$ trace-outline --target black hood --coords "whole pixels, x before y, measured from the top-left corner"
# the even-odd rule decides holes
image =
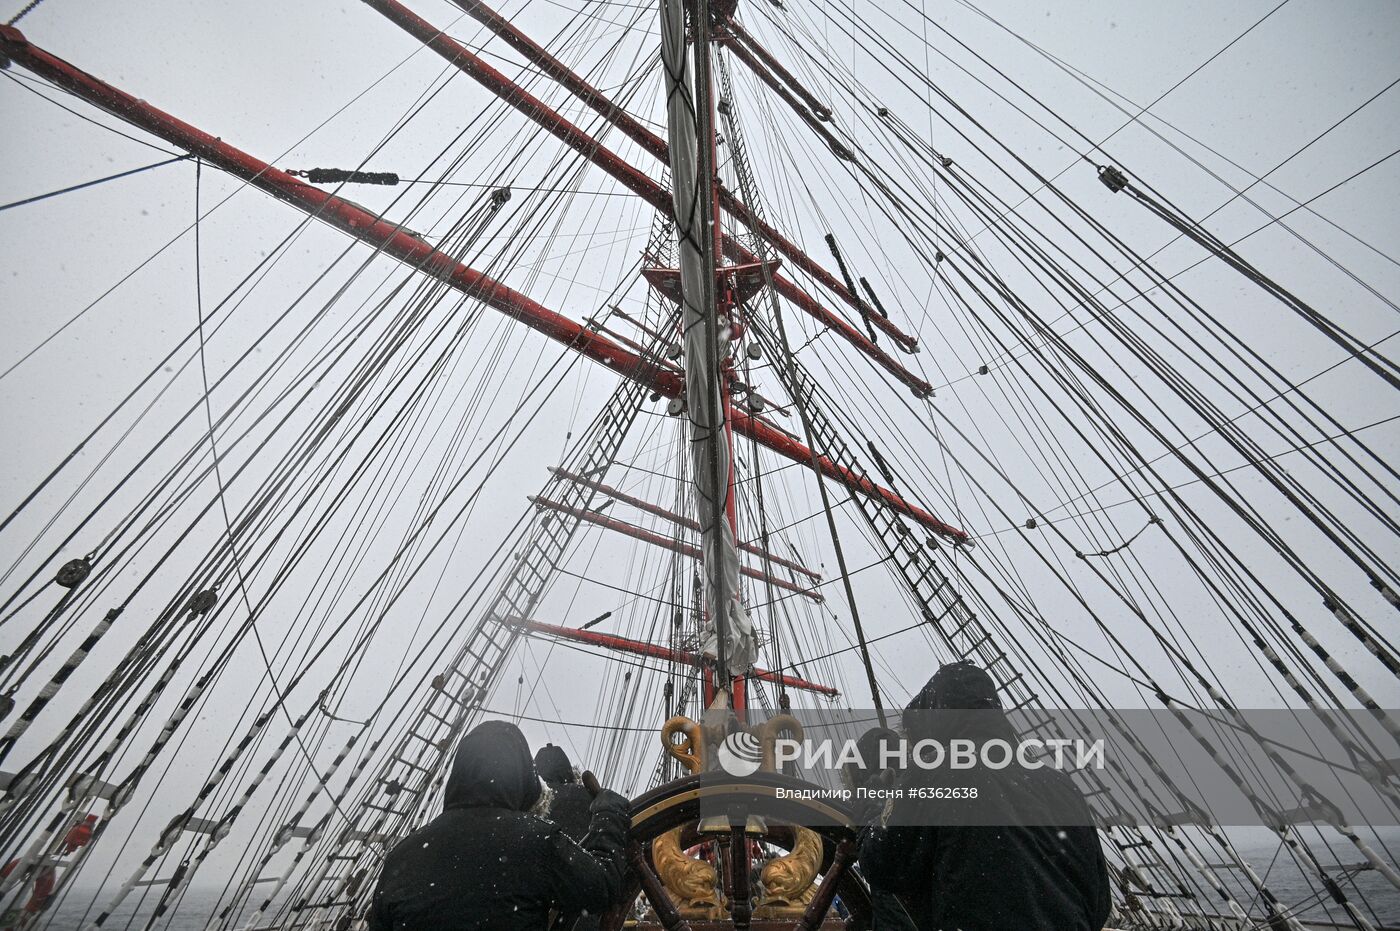
[[[523,811],[530,809],[540,797],[541,788],[525,737],[516,725],[501,721],[488,721],[480,724],[462,738],[445,788],[444,808],[492,807]]]
[[[995,685],[989,674],[969,661],[962,661],[943,665],[910,702],[906,710],[964,709],[997,709],[1001,708]]]
[[[959,738],[982,740],[997,738],[1012,740],[1014,731],[1002,708],[995,684],[988,673],[971,662],[966,660],[942,666],[905,708],[904,727],[907,736],[914,740],[931,739],[943,741]]]
[[[552,744],[547,744],[537,751],[534,760],[535,769],[541,779],[552,785],[575,782],[575,774],[571,763],[564,749]]]

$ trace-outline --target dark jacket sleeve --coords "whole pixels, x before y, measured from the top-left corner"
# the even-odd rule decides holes
[[[381,889],[376,890],[372,898],[370,908],[366,916],[367,922],[366,931],[393,931],[394,925],[390,909]]]
[[[909,916],[903,905],[894,893],[880,890],[872,890],[871,897],[872,926],[874,931],[918,931],[917,927]]]
[[[1110,917],[1112,906],[1111,882],[1102,845],[1102,833],[1095,827],[1077,827],[1067,829],[1080,840],[1082,855],[1079,860],[1083,865],[1082,891],[1084,907],[1091,929],[1102,929]],[[1077,811],[1076,825],[1092,825],[1095,819],[1087,801],[1067,775],[1057,773],[1057,781],[1053,783],[1071,799]]]
[[[1112,905],[1112,897],[1109,873],[1097,830],[1091,832],[1095,842],[1094,870],[1090,882],[1090,889],[1086,891],[1086,905],[1089,912],[1090,928],[1101,929],[1108,921]]]
[[[862,874],[873,889],[901,892],[920,879],[927,881],[927,868],[919,857],[921,834],[932,829],[925,827],[897,826],[875,826],[866,831],[862,838],[859,855],[859,863]]]
[[[551,836],[552,849],[551,853],[556,873],[557,907],[564,912],[602,912],[621,898],[629,828],[628,803],[621,795],[604,791],[593,802],[588,832],[581,842],[575,842],[560,831]]]

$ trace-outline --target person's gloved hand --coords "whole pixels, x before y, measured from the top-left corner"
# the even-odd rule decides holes
[[[630,802],[625,796],[613,791],[599,788],[590,805],[591,819],[584,846],[594,851],[603,850],[620,855],[627,843],[630,832]]]
[[[629,815],[630,801],[624,796],[619,793],[605,789],[600,789],[594,797],[590,805],[590,813],[596,816],[601,813],[617,814],[625,817]]]
[[[887,801],[881,793],[892,788],[895,782],[894,770],[884,769],[870,775],[862,786],[869,793],[863,798],[854,796],[851,806],[853,821],[859,826],[881,825]]]
[[[895,771],[884,767],[884,752],[886,747],[896,747],[900,741],[899,733],[886,727],[872,727],[859,737],[856,744],[859,760],[848,763],[846,769],[846,780],[853,793],[860,789],[877,790],[889,789],[895,781]],[[878,820],[885,804],[881,798],[861,798],[856,794],[852,799],[851,806],[856,823],[871,824]]]

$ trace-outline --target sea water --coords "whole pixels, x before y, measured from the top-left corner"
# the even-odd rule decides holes
[[[1310,881],[1286,851],[1282,851],[1276,835],[1264,828],[1235,828],[1226,831],[1242,857],[1248,861],[1283,905],[1291,908],[1308,902],[1296,912],[1300,918],[1321,921],[1329,920],[1350,927],[1345,911],[1323,895],[1319,901],[1320,886],[1315,878]],[[1400,929],[1400,891],[1373,868],[1356,872],[1355,891],[1350,883],[1341,884],[1350,899],[1363,898],[1386,928]],[[1330,839],[1325,847],[1316,829],[1304,827],[1299,829],[1324,868],[1336,878],[1344,868],[1355,868],[1366,862],[1361,852],[1348,841],[1338,838],[1335,831],[1323,829],[1322,836]],[[1394,866],[1400,856],[1400,827],[1365,830],[1363,837],[1382,859]],[[1235,879],[1230,885],[1243,905],[1249,905],[1253,899],[1246,895],[1237,874],[1233,878],[1221,870],[1223,879]],[[1215,855],[1209,862],[1217,863],[1223,858]],[[1362,913],[1369,916],[1370,912],[1363,908]],[[1258,915],[1255,908],[1249,914]]]

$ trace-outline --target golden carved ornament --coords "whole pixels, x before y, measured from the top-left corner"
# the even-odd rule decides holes
[[[803,728],[796,718],[788,714],[779,714],[768,719],[756,728],[749,728],[750,732],[755,732],[760,741],[761,753],[760,771],[777,772],[775,756],[777,738],[785,731],[795,740],[801,741],[803,737]]]
[[[686,853],[680,843],[682,828],[676,828],[661,835],[652,842],[651,854],[658,876],[674,900],[683,918],[716,919],[725,917],[718,888],[718,876],[714,865],[706,861],[693,858]]]
[[[710,749],[723,741],[725,734],[718,725],[698,722],[683,715],[675,715],[663,725],[660,734],[665,751],[680,762],[693,774],[715,768]],[[760,748],[760,771],[771,772],[777,771],[775,756],[777,738],[785,732],[797,740],[802,740],[803,732],[801,724],[791,715],[779,714],[756,726],[742,728],[757,737]]]
[[[704,726],[683,715],[676,715],[665,722],[660,733],[662,742],[666,752],[679,761],[693,774],[702,771],[705,767],[707,740]],[[678,741],[673,738],[679,734],[684,740]]]
[[[794,846],[790,853],[767,861],[761,871],[763,893],[754,917],[792,918],[800,916],[815,892],[814,883],[821,865],[823,843],[819,835],[808,829],[794,825]],[[711,863],[690,857],[680,845],[680,827],[658,837],[652,844],[652,857],[660,880],[675,900],[682,916],[688,919],[715,919],[725,917],[716,869]],[[662,726],[660,735],[665,751],[693,774],[716,768],[711,749],[721,743],[726,735],[720,725],[697,722],[683,715],[675,715]],[[785,733],[800,741],[803,737],[802,725],[793,716],[781,713],[745,730],[757,737],[760,748],[760,771],[776,772],[776,740]],[[757,835],[766,832],[761,819],[752,817]]]
[[[807,828],[794,826],[794,847],[788,854],[768,861],[763,867],[760,874],[763,887],[763,895],[755,912],[755,917],[792,917],[800,915],[816,891],[815,882],[822,862],[823,842],[819,835]]]

